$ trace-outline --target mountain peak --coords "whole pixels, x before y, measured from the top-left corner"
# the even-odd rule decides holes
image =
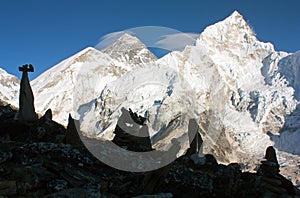
[[[121,62],[124,62],[130,64],[138,64],[138,65],[155,61],[157,58],[152,52],[148,50],[147,46],[136,37],[133,36],[126,33],[125,33],[111,45],[101,51],[109,55],[113,58]]]
[[[234,12],[222,21],[221,20],[221,24],[222,22],[227,25],[239,25],[239,26],[244,28],[247,29],[247,30],[252,32],[252,30],[248,23],[247,22],[244,18],[239,12],[235,10]]]
[[[201,33],[196,45],[210,46],[212,50],[213,49],[217,48],[217,50],[222,51],[226,49],[230,51],[235,50],[241,50],[247,53],[254,53],[255,48],[264,49],[266,53],[260,53],[260,56],[265,56],[274,51],[273,44],[260,42],[256,37],[254,31],[244,18],[238,11],[234,11],[231,15],[227,17],[223,20],[209,26]]]
[[[243,18],[243,16],[236,10],[228,17],[237,18]]]
[[[142,45],[144,45],[138,38],[129,34],[125,33],[118,39],[118,41],[129,42],[136,42]]]

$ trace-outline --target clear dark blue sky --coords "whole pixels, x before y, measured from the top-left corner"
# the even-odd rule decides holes
[[[36,72],[31,75],[31,80],[47,69],[73,54],[89,46],[95,46],[101,37],[109,33],[141,26],[164,26],[184,32],[190,32],[201,33],[205,27],[223,19],[231,14],[234,10],[238,10],[249,22],[256,32],[258,39],[271,42],[275,45],[275,49],[290,52],[294,52],[300,49],[300,0],[286,0],[282,1],[276,0],[217,0],[202,1],[196,0],[128,0],[86,0],[82,1],[74,0],[70,1],[62,0],[0,0],[0,67],[13,74],[20,77],[16,67],[30,62],[36,67]]]

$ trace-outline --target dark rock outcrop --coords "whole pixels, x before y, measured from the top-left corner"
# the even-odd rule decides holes
[[[300,193],[289,181],[279,174],[276,154],[271,147],[267,149],[266,160],[262,162],[258,173],[242,173],[238,164],[230,164],[226,166],[218,163],[212,155],[205,155],[195,152],[190,155],[184,155],[170,164],[158,170],[144,173],[133,173],[116,170],[100,162],[86,150],[83,144],[79,144],[80,137],[66,137],[68,133],[73,135],[77,134],[75,121],[70,117],[70,122],[67,130],[51,120],[49,116],[44,116],[35,122],[30,124],[19,123],[13,119],[17,111],[7,106],[0,106],[0,196],[11,197],[111,197],[228,197],[299,197]],[[172,142],[175,155],[178,148],[178,143],[175,138]],[[44,131],[42,136],[36,129],[43,126]],[[69,143],[61,142],[61,136]]]
[[[118,121],[117,125],[114,132],[115,136],[112,142],[121,147],[127,150],[138,152],[145,152],[153,150],[152,147],[148,129],[148,126],[144,124],[144,123],[146,119],[142,117],[137,115],[137,113],[133,113],[131,109],[127,110],[123,108],[122,110],[122,114]]]

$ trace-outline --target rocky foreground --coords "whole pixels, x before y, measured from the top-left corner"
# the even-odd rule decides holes
[[[9,105],[1,103],[0,109],[0,197],[300,197],[300,191],[288,180],[279,173],[279,166],[273,146],[267,149],[265,158],[258,169],[257,173],[242,172],[239,164],[230,164],[226,166],[218,163],[212,155],[199,155],[190,151],[185,155],[166,167],[151,172],[141,173],[133,173],[116,170],[105,165],[91,155],[81,142],[71,117],[67,129],[52,120],[52,115],[50,111],[33,123],[23,123],[15,120],[17,110]]]

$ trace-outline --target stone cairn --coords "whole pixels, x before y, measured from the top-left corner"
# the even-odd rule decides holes
[[[280,167],[276,156],[276,152],[274,148],[270,145],[266,150],[265,156],[265,160],[261,161],[261,164],[257,174],[261,175],[261,186],[269,191],[264,193],[266,194],[275,195],[284,195],[288,196],[295,195],[295,191],[292,182],[285,178],[280,174],[279,175],[280,170],[279,169]]]
[[[30,84],[28,76],[28,72],[33,72],[34,70],[33,66],[31,64],[29,65],[26,64],[21,67],[19,67],[19,71],[23,72],[22,73],[22,76],[20,86],[19,105],[19,120],[27,122],[33,122],[37,120],[38,118],[36,113],[35,112],[34,102],[34,98],[32,90]]]

